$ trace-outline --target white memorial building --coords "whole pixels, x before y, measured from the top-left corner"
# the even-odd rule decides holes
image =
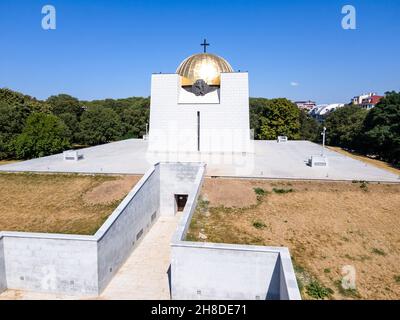
[[[149,152],[202,152],[244,153],[251,152],[250,143],[249,102],[248,72],[234,72],[230,64],[221,57],[208,53],[204,49],[204,53],[196,54],[189,57],[181,63],[174,74],[153,74],[151,84],[150,128],[149,133]],[[204,48],[208,45],[204,43]]]

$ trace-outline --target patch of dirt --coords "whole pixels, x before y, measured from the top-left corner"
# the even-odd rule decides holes
[[[202,195],[204,199],[209,201],[211,205],[215,206],[236,207],[245,207],[253,205],[257,203],[257,199],[256,194],[251,190],[254,186],[254,182],[247,180],[218,179],[217,179],[206,178],[202,190]]]
[[[83,195],[83,201],[87,204],[91,205],[100,204],[109,204],[122,199],[126,196],[136,183],[140,180],[141,176],[127,176],[121,178],[117,180],[103,182],[103,183],[88,191]]]
[[[210,180],[204,180],[203,192],[210,194],[207,212],[197,210],[192,220],[188,236],[191,241],[202,241],[289,247],[294,263],[335,293],[331,299],[400,299],[400,293],[400,202],[400,185],[323,182],[252,181],[238,180],[228,182],[223,179],[214,179],[210,185]],[[356,272],[357,296],[344,292],[338,284],[342,279],[342,268],[346,266],[351,266]],[[267,192],[255,206],[248,207],[250,194],[255,195],[254,186],[261,187]],[[242,203],[241,208],[226,208],[218,206],[225,205],[225,194],[236,194],[235,205]],[[280,190],[294,189],[291,193],[279,194],[272,190]],[[207,240],[198,238],[200,230]],[[305,299],[311,298],[303,290],[302,294]],[[228,188],[239,189],[238,193]]]

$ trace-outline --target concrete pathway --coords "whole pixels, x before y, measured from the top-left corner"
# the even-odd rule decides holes
[[[170,293],[168,273],[170,262],[170,243],[177,226],[181,213],[173,217],[167,217],[161,216],[146,235],[139,246],[134,250],[103,292],[99,297],[84,297],[70,296],[59,294],[52,294],[14,290],[8,290],[0,295],[0,300],[20,300],[77,299],[105,299],[110,300],[114,299],[125,300],[165,300],[170,299]]]
[[[161,216],[154,226],[151,229],[137,249],[133,252],[121,268],[99,298],[108,299],[166,300],[170,298],[170,293],[168,273],[170,262],[170,243],[173,235],[176,230],[178,221],[182,215],[179,214],[174,217],[165,217]]]

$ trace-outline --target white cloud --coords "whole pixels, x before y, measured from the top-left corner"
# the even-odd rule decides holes
[[[298,82],[294,82],[294,81],[290,83],[291,86],[296,87],[300,85]]]

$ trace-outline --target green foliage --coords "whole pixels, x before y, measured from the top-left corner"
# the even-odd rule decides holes
[[[88,110],[98,107],[109,108],[116,112],[119,116],[121,120],[121,134],[120,138],[124,139],[131,138],[141,138],[146,132],[146,125],[149,121],[150,103],[150,98],[132,97],[131,98],[121,99],[113,100],[115,99],[97,100],[89,102],[83,102],[85,106],[87,106]]]
[[[9,89],[4,88],[0,90],[0,103],[2,103],[11,106],[22,106],[26,107],[31,111],[39,112],[43,112],[50,113],[50,106],[44,102],[23,94],[13,91]]]
[[[337,146],[364,154],[368,156],[376,157],[398,166],[400,165],[400,93],[392,92],[388,92],[384,98],[372,110],[368,111],[356,106],[352,105],[341,108],[330,114],[327,118],[324,125],[327,127],[327,145]]]
[[[339,293],[346,297],[354,298],[359,299],[361,298],[361,296],[357,290],[358,289],[352,288],[347,288],[347,289],[342,286],[342,282],[340,280],[336,280],[334,283],[335,285],[338,289]]]
[[[260,188],[254,188],[254,192],[258,195],[260,196],[264,196],[266,193],[266,191],[264,189]]]
[[[83,109],[78,99],[66,94],[60,94],[58,95],[49,97],[46,102],[50,105],[51,105],[53,114],[58,116],[62,114],[73,114],[78,117],[82,114],[83,110]]]
[[[277,194],[285,194],[294,192],[294,190],[292,188],[288,189],[273,188],[273,192]]]
[[[83,143],[90,145],[95,145],[105,143],[119,139],[121,135],[121,121],[117,113],[113,110],[109,108],[95,107],[88,110],[82,115],[80,125],[80,138]]]
[[[365,120],[364,127],[364,153],[380,156],[379,157],[384,160],[390,162],[396,165],[400,165],[400,93],[392,92],[388,92],[386,95],[375,108],[370,111]]]
[[[316,280],[311,281],[306,287],[306,293],[311,297],[315,299],[322,300],[326,298],[329,298],[334,292],[332,289],[325,287]]]
[[[198,199],[196,210],[197,210],[202,213],[207,213],[209,210],[209,206],[210,202],[209,201],[205,199],[200,195]]]
[[[360,186],[361,190],[365,191],[363,192],[368,192],[368,183],[364,181],[365,182],[362,182]]]
[[[27,106],[22,103],[7,104],[6,102],[0,100],[0,160],[10,158],[13,156],[13,151],[12,147],[11,142],[17,135],[21,133],[25,125],[25,122],[31,111]]]
[[[250,118],[251,128],[254,129],[255,138],[262,140],[274,140],[279,136],[288,136],[289,139],[300,139],[300,112],[297,106],[288,100],[283,98],[276,99],[250,98]]]
[[[58,118],[56,116],[43,113],[33,113],[27,118],[25,127],[20,135],[16,137],[12,143],[15,154],[18,159],[26,159],[44,156],[60,152],[69,147],[69,142],[67,138],[65,138],[68,130],[64,123]]]
[[[363,109],[358,106],[349,105],[338,109],[327,117],[324,124],[327,130],[326,144],[333,146],[337,146],[348,149],[355,150],[361,145],[363,129],[363,124],[368,112],[369,111]]]
[[[320,130],[318,122],[306,112],[304,110],[300,110],[300,115],[299,119],[300,125],[300,132],[299,132],[301,141],[302,140],[315,141],[319,141],[320,139]]]
[[[139,138],[146,134],[146,123],[148,123],[150,108],[141,106],[136,107],[137,106],[129,108],[124,109],[121,113],[122,127],[122,134],[124,138]]]
[[[371,252],[377,255],[384,256],[386,256],[386,253],[382,250],[377,248],[373,248]]]
[[[62,121],[63,121],[67,128],[67,134],[66,138],[68,138],[71,142],[75,143],[79,143],[79,133],[80,135],[79,128],[79,121],[77,115],[73,113],[63,113],[58,116]]]
[[[264,223],[260,221],[257,221],[253,222],[253,227],[255,227],[257,229],[263,229],[267,227],[268,226]]]

